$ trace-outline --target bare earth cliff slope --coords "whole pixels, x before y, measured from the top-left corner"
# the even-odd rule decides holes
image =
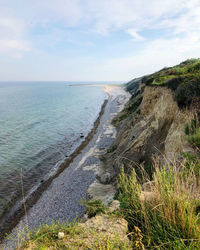
[[[182,75],[182,79],[174,73],[173,75],[169,74],[172,69],[162,69],[164,70],[149,76],[133,80],[127,85],[127,89],[131,92],[132,90],[132,96],[130,100],[123,111],[113,120],[113,124],[117,127],[117,136],[113,145],[102,158],[105,166],[105,170],[110,174],[110,181],[115,180],[115,177],[119,174],[121,166],[124,166],[126,171],[130,171],[133,167],[140,172],[141,164],[151,175],[153,158],[159,156],[161,161],[171,163],[183,160],[183,153],[191,152],[195,151],[186,139],[185,128],[186,122],[190,121],[196,112],[198,113],[198,106],[193,105],[192,100],[182,106],[177,100],[177,93],[182,87],[181,85],[185,86],[187,77]],[[197,91],[195,88],[193,93],[188,93],[188,98],[188,100],[191,94],[191,99],[195,98],[195,104],[198,104],[199,100],[198,94],[200,94],[200,83],[198,82]],[[168,78],[158,84],[156,81],[159,76],[163,71]],[[148,79],[150,79],[154,77],[154,82],[148,85]],[[187,96],[182,98],[186,100]],[[178,80],[178,87],[176,85]]]

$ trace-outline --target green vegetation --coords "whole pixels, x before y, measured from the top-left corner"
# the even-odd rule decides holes
[[[182,171],[181,172],[182,175],[188,177],[191,173],[198,177],[200,177],[200,159],[199,154],[195,155],[190,153],[186,153],[182,154],[184,155],[184,167]]]
[[[199,74],[197,75],[187,76],[182,82],[175,92],[175,95],[176,99],[180,106],[189,106],[192,102],[193,100],[197,98],[200,99],[200,76]]]
[[[73,250],[76,249],[100,249],[104,250],[115,249],[130,249],[126,242],[121,239],[116,233],[114,237],[110,238],[102,233],[92,228],[84,227],[83,224],[78,223],[72,224],[67,223],[65,224],[58,223],[56,224],[48,225],[44,225],[39,228],[34,232],[30,233],[30,239],[24,242],[18,249],[32,249],[37,250],[58,249],[56,250],[64,249],[68,250],[69,249]],[[59,232],[62,232],[62,237],[59,237]]]
[[[90,218],[98,214],[105,213],[107,211],[107,207],[103,204],[101,200],[96,200],[90,199],[92,200],[86,201],[81,202],[86,206],[86,211],[88,215],[89,219]]]
[[[126,119],[136,112],[139,113],[139,109],[138,109],[142,101],[142,96],[140,95],[135,96],[137,97],[132,97],[127,104],[122,112],[118,113],[120,114],[116,116],[112,121],[112,122],[114,126],[118,126],[119,125],[121,121]]]
[[[195,146],[199,148],[200,148],[200,127],[198,127],[195,132],[196,133],[192,133],[194,134],[188,136],[188,141],[191,143]]]
[[[188,142],[189,142],[194,146],[198,148],[200,148],[200,113],[196,114],[195,114],[193,119],[192,119],[190,123],[187,122],[185,125],[185,133],[187,136],[187,138]]]
[[[75,224],[65,223],[66,224],[58,223],[53,223],[50,225],[46,224],[42,225],[33,232],[29,232],[29,240],[25,241],[19,248],[20,249],[26,249],[26,248],[42,250],[43,249],[47,249],[51,247],[54,249],[66,249],[63,241],[59,240],[58,235],[59,232],[63,232],[65,234],[69,237],[73,237],[74,235],[78,235],[81,233],[81,229],[74,223]]]
[[[126,176],[123,170],[123,168],[120,176],[120,190],[119,197],[121,204],[121,213],[128,222],[129,223],[130,235],[135,234],[135,228],[139,228],[143,237],[141,240],[140,245],[144,245],[145,249],[198,249],[200,245],[200,214],[197,212],[199,208],[199,204],[193,195],[189,193],[191,181],[196,182],[196,175],[191,175],[187,179],[183,178],[171,168],[164,167],[160,170],[158,166],[154,166],[156,170],[153,177],[152,187],[151,192],[146,192],[142,191],[142,185],[138,182],[134,169],[131,174],[132,175]],[[141,247],[136,249],[144,249]]]
[[[190,173],[194,173],[196,176],[200,176],[200,150],[199,152],[200,146],[200,113],[196,114],[195,114],[193,119],[185,124],[185,132],[187,141],[194,146],[195,150],[196,150],[195,154],[189,153],[184,153],[183,155],[185,159],[184,164],[185,168],[183,174],[187,175],[186,176],[190,175]]]
[[[128,237],[132,241],[130,245],[116,234],[115,236],[110,238],[103,232],[91,227],[92,224],[87,227],[80,223],[54,223],[51,225],[44,225],[29,234],[29,239],[22,244],[18,249],[106,249],[132,249],[136,249],[140,250],[149,249],[175,249],[188,250],[199,249],[200,243],[200,212],[199,189],[198,183],[200,175],[197,176],[193,171],[187,171],[194,165],[199,164],[199,160],[190,154],[185,154],[186,160],[180,173],[174,170],[176,166],[159,168],[156,162],[153,166],[155,170],[151,183],[147,192],[142,184],[146,179],[141,180],[132,169],[131,175],[126,175],[122,167],[119,179],[119,189],[117,197],[120,201],[120,210],[111,215],[101,201],[93,200],[85,203],[90,217],[102,213],[104,213],[111,218],[118,218],[123,217],[128,221],[129,229]],[[59,232],[63,233],[62,239],[59,236]]]
[[[167,81],[173,78],[180,77],[185,77],[194,76],[199,76],[200,72],[200,59],[191,59],[184,62],[183,62],[176,66],[168,68],[164,68],[161,70],[157,72],[146,77],[145,81],[143,82],[147,85],[151,84],[152,85],[165,85]]]
[[[155,161],[153,165],[135,166],[129,175],[125,174],[123,167],[120,173],[117,193],[115,197],[120,201],[120,209],[111,214],[108,209],[101,201],[97,200],[83,201],[82,204],[86,206],[88,217],[94,219],[96,215],[100,215],[119,218],[122,217],[128,222],[129,230],[128,234],[133,249],[177,249],[184,250],[200,249],[200,199],[199,195],[200,173],[200,113],[197,112],[192,120],[185,124],[185,132],[187,141],[193,145],[194,153],[183,153],[183,162],[177,162],[178,166],[170,164],[162,167]],[[171,89],[174,93],[174,97],[180,107],[192,107],[199,112],[200,104],[200,59],[190,59],[176,66],[169,68],[164,68],[158,72],[144,77],[135,79],[127,84],[127,89],[131,92],[132,96],[122,112],[112,121],[115,126],[121,126],[127,118],[135,119],[140,112],[140,105],[142,101],[142,89],[139,89],[140,82],[143,82],[142,88],[146,85],[155,86],[165,86]],[[85,227],[83,223],[54,223],[51,225],[43,225],[34,231],[28,234],[29,239],[22,244],[18,249],[130,249],[130,245],[122,239],[116,234],[114,238],[109,238],[105,232],[100,232],[89,225],[89,227]],[[106,152],[111,153],[117,149],[116,145],[112,145]],[[63,232],[63,238],[59,238],[59,232]]]
[[[189,106],[192,102],[194,98],[200,98],[200,59],[190,59],[176,66],[169,68],[165,68],[155,73],[148,76],[144,77],[142,81],[145,85],[158,86],[166,86],[175,91],[175,98],[180,106]]]

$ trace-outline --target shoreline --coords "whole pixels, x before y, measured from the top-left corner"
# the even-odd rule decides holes
[[[85,138],[77,148],[75,148],[71,155],[69,155],[67,159],[62,162],[56,172],[46,180],[40,185],[27,197],[25,202],[27,210],[28,210],[35,204],[42,194],[49,186],[53,180],[59,176],[70,164],[73,160],[80,152],[89,142],[92,138],[97,128],[106,105],[109,99],[105,99],[102,105],[99,113],[97,118],[94,123],[93,127]],[[10,233],[24,215],[24,208],[23,201],[20,200],[7,212],[3,218],[2,217],[3,222],[0,226],[0,244],[3,239],[4,239],[5,235]]]
[[[43,196],[44,192],[48,190],[48,189],[56,178],[60,176],[64,171],[72,164],[76,157],[77,157],[85,150],[88,145],[92,141],[95,134],[98,133],[97,131],[100,124],[101,122],[105,125],[103,120],[102,122],[102,117],[104,113],[107,108],[108,104],[112,101],[112,93],[111,93],[114,89],[119,88],[121,89],[121,92],[124,91],[121,87],[111,86],[102,86],[104,87],[103,91],[107,93],[108,97],[104,102],[101,108],[101,110],[98,117],[94,123],[94,126],[85,139],[77,149],[70,155],[66,161],[61,164],[58,170],[54,176],[53,176],[39,187],[35,193],[33,193],[31,199],[28,200],[30,201],[26,201],[26,204],[29,210],[36,205],[38,200]],[[22,218],[24,214],[23,207],[15,212],[13,216],[6,220],[7,225],[8,226],[4,228],[4,235],[6,230],[9,234],[12,230],[12,229],[16,227],[18,223]],[[89,183],[87,188],[95,181],[94,174],[93,172],[93,177],[90,178],[93,179],[91,183]],[[120,94],[118,93],[117,97]],[[111,114],[110,111],[109,114]]]

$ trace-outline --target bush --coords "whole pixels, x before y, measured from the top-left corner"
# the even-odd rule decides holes
[[[101,200],[94,200],[92,199],[88,201],[82,201],[82,204],[86,206],[86,211],[88,215],[89,219],[90,218],[96,215],[101,213],[105,213],[107,209],[107,207],[103,204]]]
[[[147,84],[147,86],[152,84],[154,80],[154,77],[148,77],[150,78],[143,79],[143,84],[144,82],[146,86]]]
[[[180,106],[189,106],[192,102],[193,99],[197,97],[200,98],[200,77],[192,76],[193,77],[189,76],[191,77],[187,77],[182,84],[179,85],[175,93],[175,97],[177,101]]]
[[[195,73],[199,71],[200,71],[200,61],[196,61],[198,62],[195,62],[191,65],[188,67],[188,72],[191,73]]]
[[[173,90],[176,90],[181,83],[183,82],[183,78],[181,77],[175,77],[173,78],[172,78],[167,81],[166,82],[167,87]]]

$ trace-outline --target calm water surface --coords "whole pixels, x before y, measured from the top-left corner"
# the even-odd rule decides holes
[[[63,82],[0,82],[0,215],[15,203],[17,199],[21,197],[20,188],[20,172],[22,168],[25,190],[27,191],[40,182],[52,171],[54,171],[59,165],[81,142],[80,134],[86,136],[91,129],[99,113],[106,96],[102,91],[102,87],[86,86],[69,86],[69,83]]]

